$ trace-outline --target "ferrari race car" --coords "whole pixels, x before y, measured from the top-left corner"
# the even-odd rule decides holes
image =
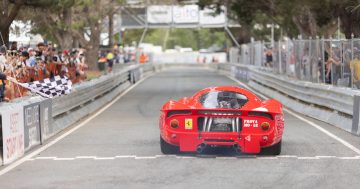
[[[206,147],[218,147],[225,146],[232,147],[237,153],[257,154],[263,151],[269,155],[279,155],[281,152],[281,141],[284,128],[284,118],[281,103],[275,100],[267,100],[263,101],[252,93],[244,89],[233,86],[220,86],[216,87],[205,88],[189,98],[183,98],[177,101],[169,101],[164,104],[162,108],[159,122],[160,132],[160,144],[162,153],[167,154],[175,154],[181,152],[193,152],[202,153]]]

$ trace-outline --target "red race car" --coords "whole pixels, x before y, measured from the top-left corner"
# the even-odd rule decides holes
[[[279,155],[281,152],[281,141],[284,128],[284,116],[282,110],[282,104],[275,100],[269,100],[263,101],[252,93],[244,89],[233,86],[221,86],[215,87],[205,88],[189,98],[183,98],[177,101],[169,101],[164,104],[161,110],[160,121],[159,120],[161,151],[165,154],[175,154],[181,152],[196,152],[201,153],[208,146],[212,147],[216,146],[228,146],[232,147],[238,152],[253,154],[257,154],[261,152],[271,155]]]

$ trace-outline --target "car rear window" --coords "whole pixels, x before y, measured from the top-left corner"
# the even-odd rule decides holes
[[[219,108],[234,109],[238,109],[245,105],[248,101],[248,98],[244,95],[239,93],[228,91],[211,91],[200,96],[200,102],[204,108]]]

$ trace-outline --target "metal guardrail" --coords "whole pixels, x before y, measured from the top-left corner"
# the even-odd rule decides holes
[[[140,80],[140,78],[150,74],[155,71],[155,67],[150,64],[145,65],[125,65],[118,69],[114,69],[113,73],[101,77],[93,80],[75,85],[71,94],[51,99],[46,99],[38,96],[34,97],[27,97],[20,99],[8,104],[1,104],[0,115],[1,120],[0,125],[2,130],[0,138],[5,139],[2,141],[14,141],[6,139],[13,138],[17,139],[14,144],[0,141],[0,149],[7,149],[11,146],[11,151],[2,153],[0,150],[0,164],[8,164],[20,157],[27,151],[43,142],[60,131],[80,120],[87,115],[94,112],[109,102],[122,92],[132,84]],[[16,128],[15,130],[9,128]]]
[[[73,91],[69,95],[58,97],[53,99],[53,116],[55,117],[59,115],[67,112],[81,105],[94,100],[98,97],[103,95],[108,92],[115,87],[129,80],[129,72],[127,69],[118,73],[106,75],[97,79],[92,80],[88,82],[81,83],[80,85],[74,86]]]
[[[360,96],[360,91],[342,87],[337,87],[329,85],[301,81],[285,76],[279,75],[275,75],[265,68],[261,68],[254,66],[235,64],[218,64],[217,69],[223,73],[230,74],[238,79],[245,80],[239,73],[248,72],[244,75],[248,76],[249,85],[255,89],[281,101],[289,107],[308,116],[321,120],[358,135],[360,134],[359,119],[359,112],[355,110],[358,105],[354,105],[354,97]],[[355,123],[356,119],[359,122]]]
[[[272,88],[287,95],[302,101],[312,104],[324,107],[340,112],[350,115],[354,114],[353,113],[353,98],[356,93],[355,91],[348,88],[344,88],[338,87],[328,86],[295,80],[290,79],[282,76],[271,74],[254,69],[251,69],[252,73],[251,80],[255,81],[270,88]],[[360,94],[358,91],[357,94]]]
[[[250,79],[251,80],[268,87],[278,91],[294,98],[308,103],[328,108],[340,112],[350,115],[353,115],[353,101],[355,95],[360,95],[360,91],[353,90],[348,88],[339,87],[335,87],[330,85],[319,84],[301,81],[297,80],[284,76],[277,75],[267,72],[267,70],[252,66],[247,66],[236,64],[224,64],[218,66],[218,69],[224,72],[235,72],[230,68],[237,67],[237,69],[246,69],[249,71]]]

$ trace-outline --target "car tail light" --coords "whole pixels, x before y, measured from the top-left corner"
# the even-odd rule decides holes
[[[179,127],[179,121],[175,119],[172,119],[170,122],[170,126],[175,129]]]
[[[261,125],[261,129],[264,131],[266,131],[270,129],[270,124],[267,122],[262,122]]]

